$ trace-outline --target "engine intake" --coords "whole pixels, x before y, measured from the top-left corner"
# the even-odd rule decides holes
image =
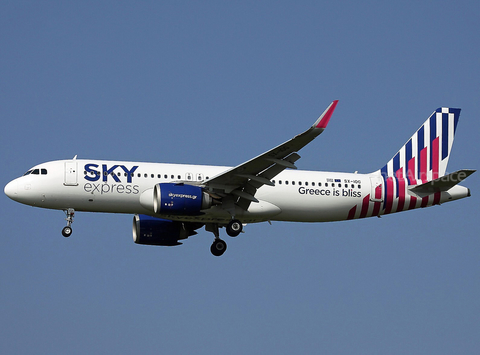
[[[160,183],[154,186],[154,213],[159,214],[194,215],[198,215],[202,214],[201,210],[207,209],[211,207],[213,203],[212,197],[205,192],[201,187],[183,184],[167,183]]]

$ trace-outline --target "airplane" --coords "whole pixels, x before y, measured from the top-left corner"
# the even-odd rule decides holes
[[[247,224],[268,221],[321,222],[351,220],[388,214],[436,205],[471,196],[470,190],[457,184],[476,171],[464,169],[445,175],[461,109],[443,107],[436,110],[388,162],[377,171],[365,174],[298,170],[295,164],[300,158],[298,151],[312,141],[326,129],[338,102],[334,100],[309,129],[272,149],[235,167],[76,159],[51,161],[35,166],[5,186],[4,193],[13,200],[31,206],[65,211],[67,222],[61,233],[68,238],[71,234],[75,211],[133,214],[133,241],[138,244],[164,246],[180,245],[182,241],[194,235],[203,227],[215,236],[210,253],[220,257],[228,247],[220,237],[219,229],[225,227],[228,236],[237,237]]]

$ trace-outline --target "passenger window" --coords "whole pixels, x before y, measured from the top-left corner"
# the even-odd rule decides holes
[[[298,183],[301,187],[302,183],[300,180]]]
[[[305,182],[305,186],[308,186],[308,182]]]
[[[139,177],[140,179],[141,175],[139,172],[137,176],[138,177]]]
[[[312,186],[315,186],[315,182],[312,182]]]
[[[177,177],[180,181],[181,177],[179,174]]]
[[[325,187],[328,187],[328,183],[325,183]],[[319,186],[321,186],[320,183]]]
[[[287,186],[289,182],[287,181],[285,181],[285,183]]]
[[[174,175],[171,175],[171,179],[174,179]]]
[[[166,175],[165,173],[164,178],[167,179],[168,177],[167,173]]]
[[[361,185],[358,185],[358,188],[361,189]]]
[[[281,184],[282,184],[282,180],[279,180],[278,183]]]
[[[295,181],[292,181],[292,185],[295,185]]]

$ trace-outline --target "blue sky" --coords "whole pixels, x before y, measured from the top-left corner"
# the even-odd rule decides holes
[[[73,157],[236,166],[305,130],[334,98],[341,100],[326,132],[301,152],[300,169],[369,172],[381,168],[438,106],[461,107],[462,111],[448,170],[478,168],[480,95],[479,3],[474,1],[343,2],[178,2],[67,2],[4,1],[0,3],[0,90],[2,186],[40,162]],[[177,248],[136,246],[131,237],[131,215],[77,213],[72,238],[63,238],[64,213],[27,207],[1,197],[0,280],[0,349],[2,353],[167,353],[171,354],[320,353],[342,354],[475,353],[480,346],[480,282],[478,205],[480,175],[476,173],[463,183],[472,189],[471,198],[427,209],[352,222],[314,224],[282,223],[248,225],[244,235],[227,239],[228,251],[219,259],[210,255],[211,234],[203,231]]]

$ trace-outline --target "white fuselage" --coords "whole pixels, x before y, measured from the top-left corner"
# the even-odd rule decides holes
[[[61,210],[74,209],[78,211],[141,214],[181,221],[193,221],[203,223],[226,223],[233,217],[220,206],[214,206],[197,216],[158,215],[154,213],[153,202],[153,189],[156,184],[174,182],[189,184],[198,184],[226,171],[229,167],[215,166],[131,162],[76,159],[55,161],[41,164],[31,169],[29,174],[15,179],[5,187],[6,194],[16,201],[38,207]],[[271,220],[285,221],[316,222],[334,221],[366,217],[383,214],[383,208],[375,214],[375,205],[384,202],[373,200],[375,183],[379,178],[377,173],[363,174],[286,170],[277,175],[273,181],[275,186],[265,185],[259,188],[255,196],[259,202],[252,202],[247,211],[237,209],[235,215],[245,223],[250,223]],[[456,186],[446,192],[442,192],[437,204],[468,196],[468,188]],[[418,202],[413,208],[424,207]],[[427,205],[434,204],[433,199]],[[396,211],[393,205],[392,212]]]

